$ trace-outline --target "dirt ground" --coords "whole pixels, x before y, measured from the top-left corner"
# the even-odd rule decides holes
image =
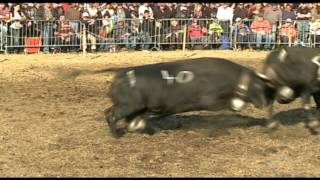
[[[276,104],[276,117],[282,123],[280,129],[273,133],[267,133],[261,124],[266,116],[266,109],[259,109],[249,106],[242,112],[237,114],[229,112],[195,112],[177,115],[171,118],[182,123],[182,129],[164,128],[159,132],[153,135],[134,133],[127,134],[118,140],[111,137],[103,115],[103,110],[111,105],[110,99],[106,96],[113,74],[82,75],[76,78],[64,78],[75,69],[82,70],[93,70],[108,67],[121,67],[177,60],[177,59],[209,56],[214,57],[224,57],[259,71],[267,52],[255,52],[245,51],[241,52],[225,51],[187,51],[185,56],[180,50],[168,52],[133,52],[89,54],[84,58],[81,54],[29,55],[0,55],[0,176],[66,176],[117,177],[166,176],[191,177],[260,176],[274,177],[279,176],[320,176],[320,135],[312,135],[302,126],[306,115],[300,107],[299,99],[289,105],[282,105]],[[171,119],[162,122],[170,124]]]

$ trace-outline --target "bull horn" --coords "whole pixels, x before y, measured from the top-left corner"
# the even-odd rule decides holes
[[[256,73],[259,77],[265,80],[270,80],[270,78],[269,78],[265,75],[260,73]]]

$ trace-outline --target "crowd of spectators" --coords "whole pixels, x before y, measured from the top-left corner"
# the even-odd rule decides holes
[[[114,48],[128,50],[150,50],[157,37],[162,49],[173,49],[180,48],[183,37],[183,26],[187,26],[187,40],[190,44],[190,48],[196,48],[198,43],[203,48],[231,48],[229,41],[234,41],[239,49],[247,48],[248,42],[252,43],[256,49],[271,49],[274,42],[291,43],[296,46],[303,46],[310,40],[320,43],[320,3],[0,3],[0,36],[1,48],[7,46],[13,53],[20,53],[24,48],[24,38],[35,37],[41,37],[41,49],[44,53],[67,50],[74,53],[81,49],[80,42],[84,39],[81,24],[85,24],[86,38],[90,52],[107,51]]]

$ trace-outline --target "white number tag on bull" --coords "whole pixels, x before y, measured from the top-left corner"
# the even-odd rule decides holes
[[[170,76],[169,72],[165,70],[162,70],[161,73],[163,79],[167,80],[167,84],[169,84],[169,85],[174,83],[174,80],[179,83],[186,83],[190,82],[194,79],[194,75],[193,72],[189,71],[180,71],[177,75],[176,77],[172,76]]]
[[[317,76],[317,80],[319,80],[320,82],[320,64],[319,59],[320,61],[320,55],[317,55],[319,56],[315,56],[314,59],[313,57],[311,61],[317,65],[318,67]]]

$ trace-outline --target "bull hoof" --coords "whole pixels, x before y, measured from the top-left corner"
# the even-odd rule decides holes
[[[319,127],[320,124],[318,120],[315,120],[308,122],[308,126],[311,128],[315,128]]]
[[[144,119],[136,119],[138,120],[134,120],[131,122],[130,123],[127,128],[128,131],[131,132],[145,129],[146,125],[146,123]]]

